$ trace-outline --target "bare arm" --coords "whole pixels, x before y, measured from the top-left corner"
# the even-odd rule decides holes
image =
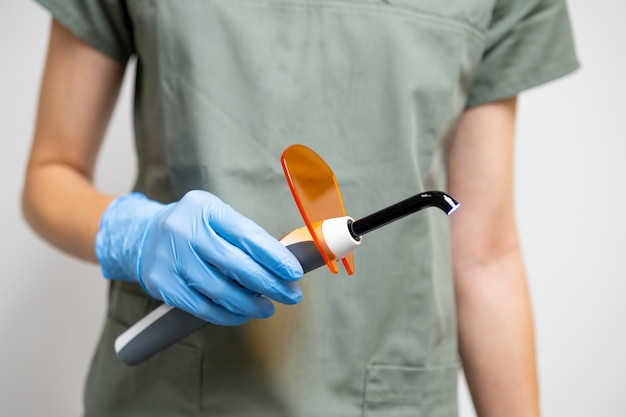
[[[86,44],[53,19],[51,28],[48,54],[40,94],[36,126],[22,199],[23,212],[28,222],[42,237],[66,252],[86,260],[95,261],[94,241],[99,225],[99,219],[112,198],[95,190],[92,184],[93,171],[98,151],[121,85],[125,65],[99,52]]]
[[[449,152],[449,192],[462,203],[462,209],[451,218],[453,257],[458,316],[460,350],[463,366],[478,415],[482,417],[499,416],[539,416],[539,410],[532,316],[525,275],[519,246],[513,207],[513,153],[516,98],[472,108],[462,116]]]

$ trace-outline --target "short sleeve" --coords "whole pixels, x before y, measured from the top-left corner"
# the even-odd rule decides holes
[[[77,36],[96,49],[117,60],[124,62],[134,53],[131,21],[128,15],[125,0],[35,0],[50,12],[55,19]]]
[[[467,103],[469,107],[513,96],[524,90],[552,80],[572,72],[579,66],[575,51],[573,37],[567,7],[564,0],[498,0],[493,12],[492,19],[487,33],[482,60],[477,70]]]

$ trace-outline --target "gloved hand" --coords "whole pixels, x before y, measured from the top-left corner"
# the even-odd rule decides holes
[[[149,295],[188,312],[206,321],[222,325],[240,325],[252,318],[267,318],[273,314],[274,307],[270,299],[287,304],[295,304],[301,300],[302,294],[295,282],[304,274],[296,258],[275,239],[252,221],[238,213],[215,196],[205,191],[190,191],[180,201],[166,205],[150,200],[140,193],[132,193],[114,200],[103,214],[96,240],[96,254],[106,278],[138,282]]]

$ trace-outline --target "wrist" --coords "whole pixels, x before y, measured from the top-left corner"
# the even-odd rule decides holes
[[[113,280],[123,280],[131,282],[138,282],[137,262],[140,256],[146,231],[153,218],[165,205],[149,199],[141,193],[134,192],[119,197],[111,202],[100,219],[100,226],[95,241],[95,253],[104,277]]]

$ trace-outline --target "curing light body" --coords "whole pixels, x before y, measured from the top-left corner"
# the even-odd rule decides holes
[[[357,220],[345,216],[328,219],[296,229],[281,239],[281,243],[294,254],[302,266],[305,274],[326,264],[328,258],[335,261],[345,257],[361,244],[363,235],[425,208],[436,207],[450,215],[461,206],[451,196],[439,191],[430,191],[416,195]],[[118,357],[125,364],[131,366],[137,365],[179,340],[203,327],[208,323],[182,310],[163,304],[143,318],[118,337],[115,342],[115,350]],[[321,238],[321,242],[315,242],[311,233]],[[320,252],[324,251],[325,256]]]

